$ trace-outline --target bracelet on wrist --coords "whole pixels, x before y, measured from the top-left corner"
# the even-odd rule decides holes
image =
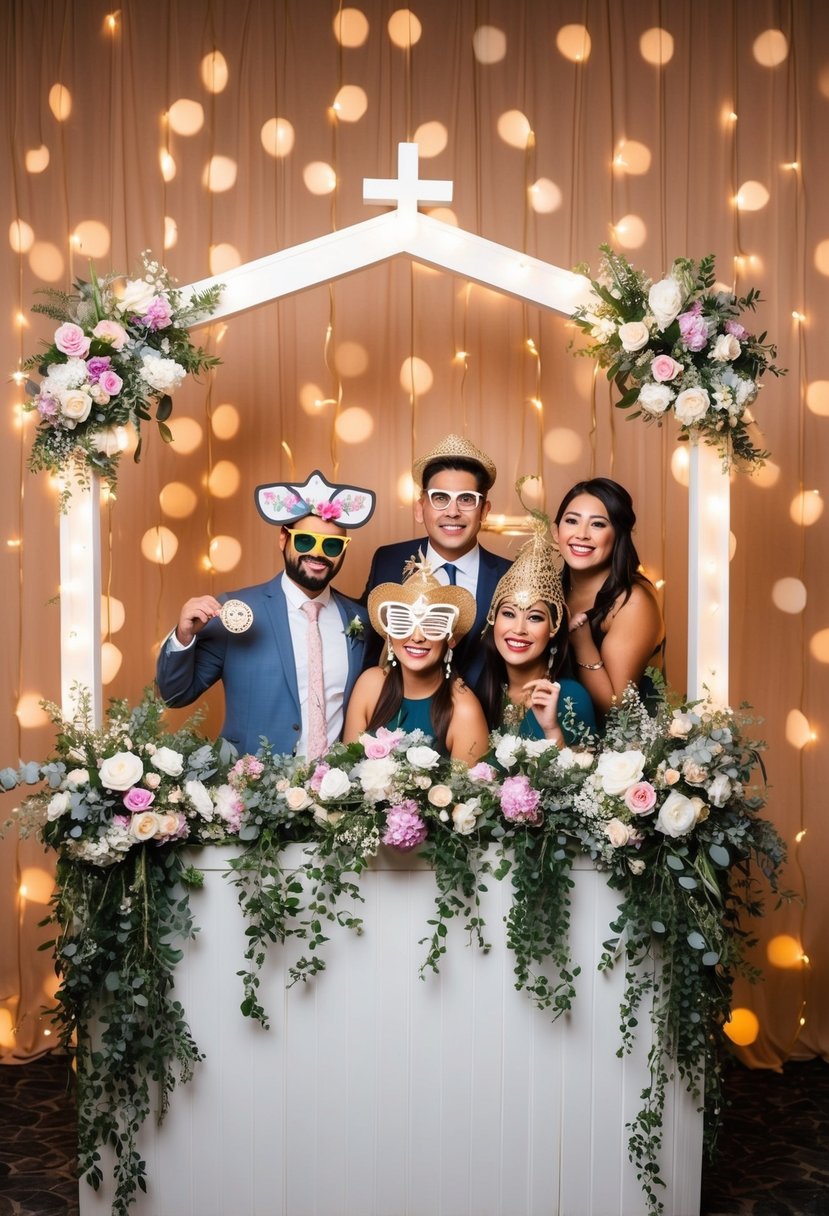
[[[583,663],[576,660],[578,666],[584,669],[594,671],[604,668],[604,664],[602,659],[595,663]]]

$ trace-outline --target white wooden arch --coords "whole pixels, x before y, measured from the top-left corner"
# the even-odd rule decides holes
[[[539,306],[569,315],[590,297],[590,286],[585,278],[419,212],[419,205],[452,202],[452,182],[419,179],[417,144],[401,143],[398,147],[397,179],[364,179],[363,201],[372,204],[393,204],[393,209],[379,216],[254,261],[183,289],[190,294],[222,282],[222,298],[210,321],[232,316],[273,300],[335,280],[402,254]],[[690,452],[688,649],[687,687],[690,696],[701,696],[706,687],[715,701],[726,704],[728,696],[728,563],[730,500],[728,479],[715,452],[699,443]],[[102,713],[101,668],[101,582],[99,493],[96,484],[90,493],[76,493],[60,526],[61,568],[61,682],[64,713],[74,714],[73,685],[89,688],[96,722]]]

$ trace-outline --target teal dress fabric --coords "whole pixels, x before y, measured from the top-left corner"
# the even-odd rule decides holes
[[[558,710],[558,718],[567,745],[579,742],[578,733],[569,727],[566,722],[568,703],[572,705],[575,721],[573,725],[577,728],[582,725],[588,728],[592,733],[596,733],[597,727],[595,712],[591,698],[584,687],[578,681],[562,677],[559,681],[561,688]],[[524,738],[541,739],[544,734],[533,711],[529,709],[523,719],[518,730],[519,736]]]
[[[418,729],[431,738],[434,737],[434,727],[432,723],[431,714],[432,696],[426,698],[414,699],[404,698],[400,709],[393,720],[386,725],[390,729],[404,729],[407,733]]]

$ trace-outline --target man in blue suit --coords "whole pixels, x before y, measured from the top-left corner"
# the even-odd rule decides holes
[[[425,537],[381,547],[375,553],[361,602],[366,603],[369,591],[383,582],[401,582],[405,563],[422,550],[439,582],[463,586],[475,596],[477,609],[474,626],[456,648],[454,654],[456,668],[471,687],[475,688],[483,669],[483,655],[479,642],[496,586],[511,564],[510,560],[493,554],[478,544],[478,534],[490,508],[488,495],[496,477],[496,467],[488,455],[465,438],[451,434],[413,463],[412,476],[422,491],[414,507],[415,520],[425,527]],[[366,663],[372,665],[381,662],[383,642],[373,632],[367,646]]]
[[[374,511],[374,494],[355,487],[329,484],[317,470],[302,484],[261,485],[254,491],[258,511],[268,523],[280,525],[279,543],[286,569],[270,581],[221,596],[199,595],[183,604],[178,623],[161,647],[155,676],[160,694],[171,707],[187,706],[220,679],[225,687],[225,719],[221,734],[242,753],[256,753],[264,737],[277,753],[320,754],[341,735],[346,701],[363,666],[368,617],[365,608],[328,586],[342,565],[350,538],[346,530],[364,525]]]

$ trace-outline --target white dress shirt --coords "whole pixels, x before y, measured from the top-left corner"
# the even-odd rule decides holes
[[[448,584],[449,580],[444,567],[447,560],[456,567],[456,584],[476,596],[480,560],[479,549],[477,545],[467,553],[455,559],[445,559],[435,551],[430,541],[427,546],[426,557],[431,564],[434,575],[438,582]]]

